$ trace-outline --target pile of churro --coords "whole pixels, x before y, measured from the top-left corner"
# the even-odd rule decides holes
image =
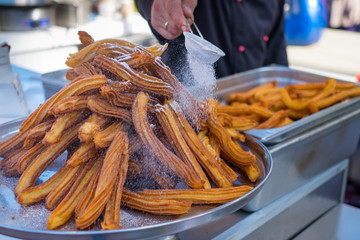
[[[262,129],[276,128],[285,126],[319,111],[320,110],[350,98],[360,96],[360,87],[352,82],[337,81],[330,77],[326,82],[319,82],[292,84],[283,87],[279,87],[277,81],[268,82],[243,92],[235,92],[230,95],[228,99],[229,105],[218,107],[218,113],[226,115],[234,128],[239,130]]]
[[[110,39],[95,41],[88,33],[80,31],[79,36],[83,49],[69,56],[65,64],[70,67],[65,76],[70,81],[65,87],[48,99],[26,118],[15,135],[0,143],[0,151],[2,175],[20,178],[14,191],[19,203],[24,206],[43,201],[51,212],[47,224],[47,229],[57,229],[71,219],[75,219],[77,229],[89,229],[100,221],[102,230],[121,228],[120,215],[120,208],[127,207],[137,210],[162,215],[174,215],[186,213],[193,204],[222,204],[236,199],[250,191],[252,187],[238,182],[239,174],[247,177],[250,182],[256,182],[260,174],[255,155],[250,150],[246,150],[238,143],[246,140],[245,136],[233,127],[226,115],[218,112],[219,103],[211,98],[200,102],[184,87],[161,60],[161,55],[168,46],[156,44],[147,48],[124,40]],[[48,179],[39,183],[39,176],[64,152],[67,156],[62,167]],[[133,190],[127,182],[144,178],[149,179],[154,183],[152,188]],[[174,186],[187,186],[180,189]]]

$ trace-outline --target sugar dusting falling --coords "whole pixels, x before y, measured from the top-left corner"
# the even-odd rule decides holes
[[[195,97],[199,100],[203,100],[210,97],[214,97],[214,92],[216,85],[216,81],[215,72],[212,64],[207,64],[201,61],[195,56],[189,53],[187,55],[187,59],[191,71],[189,72],[193,75],[186,76],[183,83]]]

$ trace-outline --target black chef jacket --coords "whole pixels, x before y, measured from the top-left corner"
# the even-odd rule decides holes
[[[221,58],[216,62],[215,67],[216,77],[222,77],[247,70],[272,64],[288,65],[284,32],[284,17],[283,10],[284,0],[198,0],[198,4],[194,12],[195,21],[205,39],[213,43],[225,52],[226,56]],[[164,38],[153,29],[152,31],[161,44],[169,43],[168,49],[162,56],[164,62],[172,69],[173,73],[181,79],[181,74],[184,70],[185,58],[186,54],[183,35],[176,39],[171,41]],[[151,28],[150,21],[152,0],[135,0],[139,12],[148,22]]]

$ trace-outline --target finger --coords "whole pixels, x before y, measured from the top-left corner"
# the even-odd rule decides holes
[[[151,13],[151,24],[154,29],[161,35],[166,38],[172,40],[179,36],[182,32],[181,25],[180,28],[175,21],[179,16],[179,14],[183,15],[181,8],[181,0],[175,1],[171,1],[155,0],[153,3]],[[177,13],[170,15],[170,13],[176,11],[173,9],[177,9]]]
[[[183,1],[182,5],[183,11],[185,18],[190,19],[193,21],[194,20],[194,16],[193,14],[195,9],[197,5],[197,0],[183,0],[182,3]],[[192,21],[191,23],[192,25]]]

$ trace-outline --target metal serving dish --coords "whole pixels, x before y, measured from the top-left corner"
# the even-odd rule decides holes
[[[270,130],[261,130],[247,131],[258,138],[267,146],[274,161],[274,169],[265,186],[256,197],[249,202],[242,210],[253,212],[262,208],[281,196],[298,187],[322,172],[346,158],[350,157],[356,151],[360,136],[360,98],[355,98],[337,104],[284,127]],[[265,67],[235,75],[219,80],[217,87],[217,95],[220,100],[226,100],[230,93],[237,91],[242,91],[247,90],[256,86],[270,81],[277,80],[280,86],[288,84],[325,81],[327,77],[299,71],[295,71],[285,67]]]
[[[5,178],[0,170],[0,212],[2,216],[0,219],[0,233],[3,234],[24,239],[34,239],[39,240],[44,239],[72,239],[76,240],[89,239],[137,239],[152,238],[166,236],[194,228],[211,222],[221,218],[238,210],[256,196],[268,178],[272,169],[272,161],[271,156],[266,148],[260,141],[248,136],[244,148],[250,148],[256,156],[261,170],[261,176],[255,185],[253,190],[241,197],[233,201],[223,205],[218,206],[212,205],[203,205],[193,206],[189,212],[180,216],[158,216],[133,210],[123,207],[121,210],[121,223],[124,229],[116,230],[102,231],[96,228],[88,231],[76,231],[73,220],[68,224],[58,230],[54,231],[46,230],[46,222],[50,212],[45,207],[43,203],[36,204],[31,206],[21,207],[17,202],[14,195],[13,190],[16,185],[18,178]],[[4,140],[16,133],[23,119],[0,125],[0,141]],[[59,168],[63,163],[60,161],[65,161],[66,156],[62,156],[57,159],[45,172],[39,179],[43,181]]]
[[[276,67],[264,67],[220,79],[217,83],[216,96],[220,101],[225,102],[231,93],[238,91],[245,91],[262,84],[276,80],[278,81],[278,86],[283,86],[291,84],[319,82],[325,82],[328,77],[291,69],[286,67],[274,66]],[[325,123],[333,119],[360,108],[360,96],[334,105],[302,119],[298,120],[291,124],[280,128],[260,130],[251,130],[246,132],[249,134],[260,139],[267,146],[283,142],[299,134],[307,131],[314,127]],[[341,79],[337,79],[335,80],[342,81]]]

